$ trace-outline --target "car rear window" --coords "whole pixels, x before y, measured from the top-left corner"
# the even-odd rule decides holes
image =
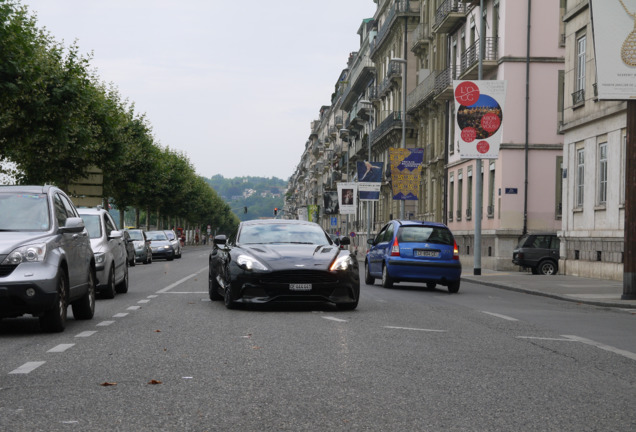
[[[398,231],[398,242],[403,243],[433,243],[447,245],[454,245],[454,239],[450,230],[442,227],[416,226],[402,226]]]

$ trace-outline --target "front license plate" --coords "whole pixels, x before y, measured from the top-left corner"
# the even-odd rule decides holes
[[[310,291],[312,288],[312,284],[290,284],[289,287],[290,290],[295,291]]]
[[[418,257],[439,257],[439,251],[423,250],[416,250],[415,252],[415,256]]]

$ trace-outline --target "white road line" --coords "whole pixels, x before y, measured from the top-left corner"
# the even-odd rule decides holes
[[[517,319],[504,315],[490,312],[484,311],[481,312],[495,317],[496,317],[510,321],[518,321]]]
[[[114,323],[115,321],[110,320],[108,321],[103,321],[97,324],[96,326],[108,326]]]
[[[122,318],[128,315],[130,313],[118,313],[114,315],[113,318]]]
[[[35,361],[33,362],[28,362],[16,369],[8,373],[11,374],[27,374],[46,363],[45,361]]]
[[[49,353],[59,353],[63,352],[72,347],[76,344],[72,343],[70,344],[61,344],[47,351]]]
[[[89,337],[98,332],[96,331],[85,331],[80,333],[75,336],[76,338],[83,337]]]
[[[347,320],[341,319],[335,317],[327,316],[323,316],[322,318],[333,321],[340,322],[347,322]]]
[[[598,348],[604,350],[626,357],[633,360],[636,360],[636,353],[631,352],[607,345],[588,339],[572,335],[562,335],[562,336],[571,340],[579,342],[593,346]]]
[[[140,300],[136,303],[141,304],[145,304],[150,302],[150,300],[148,299],[144,299]]]
[[[383,327],[389,329],[408,330],[415,331],[434,332],[446,332],[447,330],[428,329],[418,328],[401,327],[393,326],[385,326]]]
[[[196,276],[200,273],[206,270],[208,270],[208,267],[205,267],[205,268],[180,280],[156,292],[158,294],[160,294],[165,293],[169,291],[173,288],[192,278]]]
[[[157,295],[148,295],[147,298],[151,299],[156,298],[159,296]]]
[[[542,337],[522,336],[518,336],[515,338],[522,339],[540,340],[553,341],[563,341],[574,342],[574,340],[566,338],[554,338]]]
[[[131,306],[126,309],[127,310],[137,310],[141,309],[141,306]]]
[[[208,294],[208,291],[204,291],[190,292],[176,292],[173,291],[169,292],[166,293],[170,294]]]

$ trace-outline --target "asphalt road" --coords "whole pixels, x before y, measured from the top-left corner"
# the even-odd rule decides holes
[[[364,285],[358,310],[342,313],[331,307],[285,307],[229,311],[219,302],[209,302],[207,291],[207,248],[185,248],[182,259],[130,267],[130,291],[111,300],[99,299],[93,321],[73,321],[71,311],[64,334],[40,334],[36,319],[24,318],[0,321],[0,431],[531,431],[636,431],[636,315],[617,310],[582,305],[464,282],[458,295],[449,295],[444,289],[429,291],[417,284],[399,284],[393,289]]]

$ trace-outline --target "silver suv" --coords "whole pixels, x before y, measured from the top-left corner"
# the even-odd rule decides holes
[[[100,295],[106,298],[114,298],[116,293],[126,293],[128,289],[128,264],[126,246],[122,231],[118,230],[116,225],[110,214],[100,206],[96,208],[81,208],[77,210],[84,221],[89,234],[91,246],[95,257],[97,281],[97,290]]]
[[[29,314],[38,317],[43,331],[62,332],[66,326],[67,308],[71,304],[75,319],[93,319],[95,307],[95,262],[84,223],[68,196],[61,190],[53,186],[0,186],[0,318],[13,317]]]

